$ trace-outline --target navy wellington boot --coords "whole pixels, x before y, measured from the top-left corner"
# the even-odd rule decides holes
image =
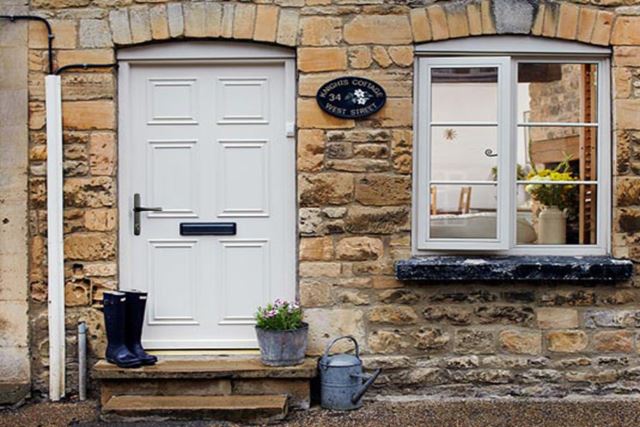
[[[142,330],[144,322],[144,317],[147,297],[147,293],[141,291],[134,290],[130,291],[125,291],[126,297],[126,315],[127,323],[125,331],[125,341],[126,345],[133,354],[138,357],[143,365],[154,365],[157,361],[157,357],[146,353],[141,343]]]
[[[125,330],[126,314],[125,309],[126,295],[121,292],[105,292],[103,295],[103,309],[107,339],[106,360],[122,368],[133,368],[141,366],[142,362],[137,356],[128,349],[125,343]]]

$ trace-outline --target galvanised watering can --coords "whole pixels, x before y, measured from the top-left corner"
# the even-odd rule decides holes
[[[381,372],[379,368],[372,376],[364,375],[362,361],[359,356],[359,345],[353,336],[344,336],[335,339],[328,345],[319,363],[319,368],[321,384],[321,406],[326,409],[341,410],[353,410],[362,406],[362,397]],[[345,339],[351,340],[355,347],[355,355],[343,353],[333,355],[329,355],[330,350],[336,342]]]

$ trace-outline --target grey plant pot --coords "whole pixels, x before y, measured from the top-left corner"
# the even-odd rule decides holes
[[[300,329],[281,331],[271,330],[267,330],[256,327],[256,332],[261,354],[262,363],[269,366],[288,366],[297,365],[303,363],[306,352],[308,339],[308,323],[303,323]]]

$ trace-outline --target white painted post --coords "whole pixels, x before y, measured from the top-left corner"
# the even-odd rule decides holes
[[[57,401],[65,395],[65,317],[64,294],[64,252],[63,229],[63,156],[61,88],[60,76],[48,74],[45,78],[46,98],[47,161],[47,229],[48,291],[49,350],[49,392],[51,401]]]

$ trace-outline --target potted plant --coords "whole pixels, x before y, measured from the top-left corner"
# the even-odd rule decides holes
[[[543,244],[562,244],[566,243],[566,226],[567,210],[570,200],[569,196],[571,191],[575,186],[571,184],[539,184],[531,183],[524,188],[532,197],[536,201],[541,204],[542,210],[539,215],[539,220],[538,243]],[[566,159],[553,169],[535,169],[530,172],[527,179],[532,182],[539,181],[571,181],[575,180],[569,168],[568,159]]]
[[[256,314],[256,332],[263,364],[271,366],[288,366],[300,364],[304,361],[307,346],[308,324],[302,321],[302,311],[299,305],[293,302],[276,299],[273,304],[269,304],[265,307],[259,307]]]

